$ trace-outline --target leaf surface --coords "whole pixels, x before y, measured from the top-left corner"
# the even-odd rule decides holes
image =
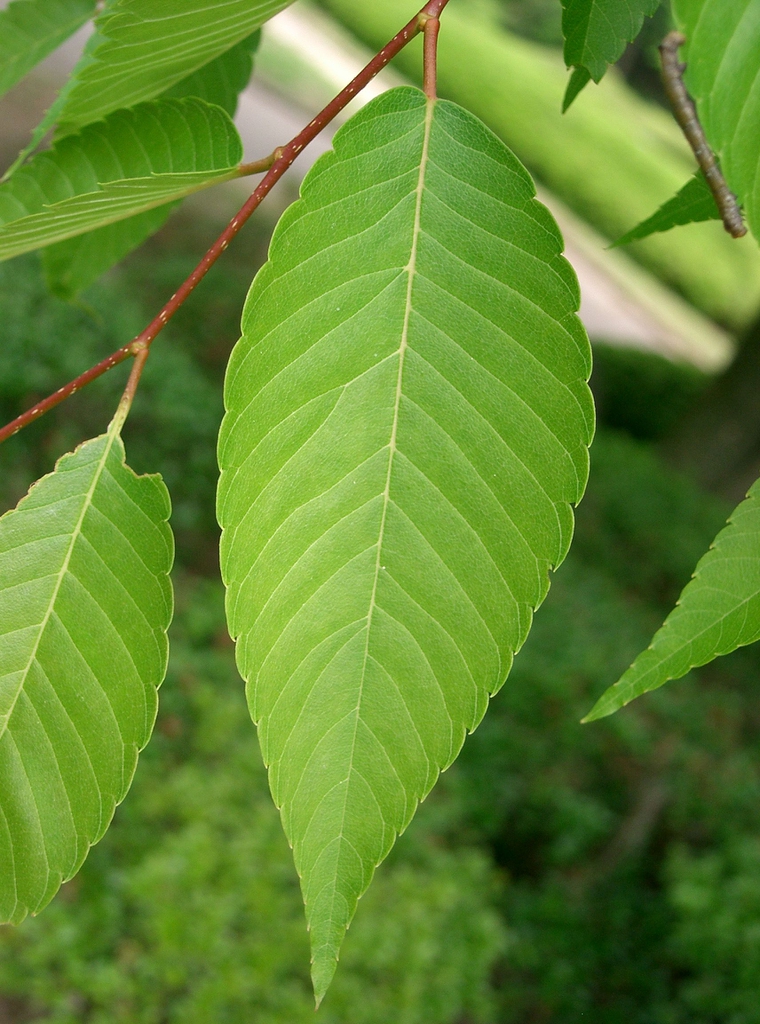
[[[606,72],[609,65],[615,63],[622,55],[628,43],[636,38],[642,26],[645,16],[651,16],[659,6],[660,0],[562,0],[563,9],[562,24],[564,39],[564,56],[566,65],[576,69],[571,79],[565,99],[564,110],[568,107],[590,78],[598,83]]]
[[[170,203],[58,243],[45,249],[43,259],[47,283],[52,292],[65,299],[71,299],[160,228],[178,204]],[[254,53],[260,40],[260,32],[256,32],[219,57],[167,91],[163,98],[182,98],[193,97],[221,107],[232,117],[236,111],[239,93],[246,87],[252,73]]]
[[[643,221],[616,241],[613,246],[627,244],[657,232],[667,231],[676,226],[722,218],[701,170],[683,186],[676,195],[666,202],[651,216]]]
[[[519,161],[476,117],[448,102],[430,103],[415,89],[401,87],[374,100],[336,134],[335,149],[318,161],[276,231],[268,262],[255,280],[243,315],[243,337],[233,352],[226,383],[226,414],[220,438],[219,514],[229,623],[274,796],[295,853],[311,935],[315,994],[320,1001],[334,973],[339,948],[361,893],[439,774],[455,757],[506,676],[549,584],[549,570],[564,558],[573,530],[572,509],[585,487],[594,413],[587,384],[591,351],[576,312],[580,300],[575,275],[561,255],[562,237]]]
[[[288,0],[127,0],[117,0],[97,21],[98,41],[74,74],[74,81],[57,116],[59,135],[67,134],[117,109],[156,97],[241,42],[292,1]]]
[[[601,696],[585,721],[592,721],[612,713],[639,696],[661,686],[669,680],[680,678],[692,669],[760,639],[760,481],[757,481],[730,517],[728,524],[717,536],[709,550],[698,563],[692,579],[683,590],[677,604],[653,639],[649,648],[641,654],[623,676]]]
[[[156,712],[158,687],[164,677],[167,659],[166,633],[173,608],[169,573],[173,555],[168,494],[159,476],[136,476],[125,464],[117,419],[106,434],[87,442],[60,460],[52,473],[38,482],[16,508],[0,519],[0,920],[15,923],[45,907],[62,883],[77,872],[89,849],[104,834],[116,807],[129,789],[138,755],[150,736]]]
[[[95,0],[14,0],[0,14],[0,95],[4,94],[22,78],[38,63],[81,27],[95,12]]]
[[[253,58],[261,39],[261,31],[256,31],[233,47],[162,93],[162,97],[173,98],[195,97],[223,108],[233,118],[236,112],[239,95],[249,82],[253,69]]]
[[[0,187],[0,259],[5,259],[124,219],[178,199],[213,184],[237,176],[243,147],[228,114],[197,99],[152,101],[129,111],[117,111],[102,122],[87,126],[80,134],[60,140],[52,149],[38,154]]]
[[[758,69],[760,65],[760,5],[754,0],[674,0],[674,15],[687,40],[684,52],[687,64],[685,82],[696,103],[697,111],[708,141],[720,160],[721,168],[728,184],[743,206],[750,227],[756,238],[760,240],[760,90],[758,86]]]

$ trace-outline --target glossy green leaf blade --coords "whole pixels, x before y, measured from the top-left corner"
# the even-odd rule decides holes
[[[75,80],[58,115],[58,134],[67,134],[117,109],[156,97],[248,37],[269,19],[289,4],[292,0],[118,0],[98,21],[99,42],[79,70],[75,69]]]
[[[37,64],[76,31],[94,14],[96,5],[95,0],[14,0],[6,9],[0,12],[0,95],[4,94]]]
[[[721,218],[713,196],[702,173],[698,173],[686,183],[673,198],[667,201],[651,216],[643,221],[616,241],[613,246],[627,244],[657,232],[667,231],[676,226]]]
[[[80,134],[60,140],[51,150],[38,154],[0,187],[0,259],[5,259],[115,222],[175,200],[238,174],[237,165],[242,155],[241,141],[227,113],[198,99],[152,101],[129,111],[117,111],[103,121],[87,126]]]
[[[148,741],[156,714],[156,691],[164,676],[167,659],[167,633],[173,601],[168,575],[173,557],[168,494],[159,476],[136,476],[126,465],[116,420],[107,432],[60,459],[53,473],[38,482],[16,508],[0,518],[0,920],[15,923],[40,910],[80,867],[91,845],[100,839],[129,787],[140,751]]]
[[[717,536],[709,550],[698,563],[692,579],[683,590],[676,606],[655,636],[649,648],[640,655],[619,681],[604,693],[585,720],[590,721],[609,715],[639,696],[685,674],[692,669],[760,639],[760,481],[757,481],[730,517],[728,524]]]
[[[754,0],[674,0],[674,15],[688,42],[683,50],[687,64],[685,81],[691,95],[695,99],[698,113],[709,143],[720,159],[721,168],[728,184],[743,206],[750,227],[756,238],[760,240],[760,91],[757,84],[760,65],[760,5]]]
[[[564,49],[565,64],[569,67],[581,67],[586,69],[595,82],[599,82],[604,75],[609,65],[615,63],[622,55],[627,44],[636,38],[641,28],[645,16],[653,16],[661,0],[562,0],[563,10],[562,27],[565,40]]]
[[[549,585],[549,570],[565,556],[573,528],[572,509],[584,490],[594,413],[588,388],[590,349],[576,312],[579,301],[576,277],[561,255],[562,238],[521,163],[476,117],[448,102],[430,103],[415,89],[401,87],[373,101],[336,134],[335,150],[317,162],[275,233],[269,260],[254,282],[228,372],[218,508],[229,623],[274,795],[295,853],[311,935],[315,994],[321,999],[332,977],[344,932],[376,867],[487,708],[488,699],[503,683]]]

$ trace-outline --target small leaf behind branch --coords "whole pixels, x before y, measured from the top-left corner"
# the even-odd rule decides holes
[[[486,710],[489,696],[501,686],[549,585],[549,570],[563,560],[573,532],[573,509],[585,486],[593,421],[588,340],[576,315],[579,299],[576,277],[561,255],[562,237],[515,155],[474,116],[448,102],[430,102],[416,89],[400,88],[375,99],[337,133],[334,150],[319,160],[304,182],[301,199],[284,215],[246,305],[241,339],[229,364],[219,455],[222,472],[218,504],[229,623],[274,796],[294,850],[311,934],[314,988],[319,1002],[331,981],[345,930],[375,869]]]
[[[650,217],[643,221],[616,241],[613,246],[624,245],[657,232],[667,231],[676,226],[716,219],[720,220],[721,216],[709,187],[703,175],[700,171],[681,188],[677,194],[665,203]]]
[[[4,94],[37,64],[83,25],[95,13],[95,0],[14,0],[6,9],[0,12],[0,95]]]
[[[166,632],[173,608],[169,575],[173,554],[168,495],[158,476],[137,477],[126,465],[116,420],[106,433],[59,460],[54,472],[37,483],[15,509],[0,518],[0,921],[16,923],[41,909],[79,868],[91,846],[101,838],[129,787],[139,753],[149,739],[156,713],[156,690],[165,675],[167,656]]]
[[[623,676],[601,696],[585,721],[592,721],[613,713],[637,697],[684,675],[691,669],[760,639],[760,480],[750,490],[748,496],[733,512],[726,527],[718,534],[710,549],[698,563],[693,577],[683,591],[676,606],[654,638],[649,648],[641,654]]]
[[[243,152],[238,134],[225,111],[197,99],[153,101],[129,111],[117,111],[102,122],[90,125],[77,135],[63,139],[50,150],[37,155],[0,188],[0,260],[90,231],[186,196],[213,183],[234,178]]]
[[[575,68],[566,94],[563,109],[567,109],[589,79],[599,82],[607,71],[608,66],[616,62],[622,55],[627,44],[636,38],[641,28],[645,16],[651,16],[659,6],[660,0],[562,0],[563,9],[562,26],[565,40],[564,55],[566,66]]]

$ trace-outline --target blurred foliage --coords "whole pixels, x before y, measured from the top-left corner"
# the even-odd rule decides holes
[[[728,510],[664,466],[652,446],[699,397],[707,381],[697,373],[645,354],[599,347],[593,385],[600,403],[600,431],[592,451],[592,483],[578,514],[576,541],[501,694],[453,767],[446,773],[360,904],[335,983],[317,1019],[333,1024],[718,1024],[754,1024],[760,1017],[760,712],[756,696],[760,651],[748,648],[645,698],[609,720],[582,728],[578,722],[597,696],[647,642]],[[164,472],[173,492],[178,543],[178,605],[171,663],[154,738],[141,760],[133,790],[82,871],[40,917],[0,933],[0,1020],[87,1024],[299,1023],[314,1019],[307,975],[307,943],[295,871],[266,784],[223,620],[221,589],[215,574],[215,437],[221,412],[220,384],[247,283],[264,254],[265,232],[252,227],[168,329],[155,348],[125,439],[134,467]],[[35,258],[17,260],[0,267],[4,341],[0,354],[0,414],[9,416],[128,339],[179,280],[213,228],[178,216],[159,237],[87,295],[90,311],[47,298]],[[106,426],[122,384],[117,371],[0,448],[0,491],[7,506],[66,449]]]
[[[640,350],[596,343],[594,349],[593,388],[598,417],[608,426],[626,431],[636,437],[647,440],[661,440],[694,405],[709,383],[709,376],[688,364],[677,364],[665,359],[652,358],[651,354]]]

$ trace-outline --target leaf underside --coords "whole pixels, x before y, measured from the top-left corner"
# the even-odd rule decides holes
[[[48,288],[61,298],[71,299],[160,228],[178,204],[170,203],[53,245],[44,250],[43,260]],[[162,98],[182,99],[192,97],[222,107],[231,117],[235,115],[239,95],[249,81],[253,66],[253,56],[260,39],[260,32],[256,32],[210,63],[169,89]]]
[[[750,227],[756,238],[760,239],[760,91],[757,87],[757,76],[760,65],[760,5],[754,0],[675,0],[674,17],[687,38],[685,83],[696,102],[698,114],[709,143],[720,159],[721,168],[728,184],[743,206]]]
[[[644,17],[653,15],[661,0],[562,0],[563,9],[562,24],[564,40],[564,57],[566,65],[574,69],[562,109],[566,109],[591,78],[598,83],[607,71],[608,66],[615,63],[622,55],[628,43],[635,39],[641,29]]]
[[[235,178],[243,147],[228,114],[197,99],[152,101],[129,111],[117,111],[102,122],[87,126],[80,134],[60,140],[53,148],[38,154],[0,187],[0,261],[116,222],[173,201],[220,180]]]
[[[561,255],[562,238],[519,161],[478,119],[449,102],[428,103],[416,89],[400,88],[374,100],[336,134],[335,150],[318,161],[274,235],[269,261],[255,280],[243,315],[243,337],[233,352],[226,383],[226,413],[219,445],[221,475],[218,504],[229,623],[274,796],[295,855],[311,934],[314,988],[319,1002],[330,983],[345,930],[376,867],[485,711],[489,696],[501,686],[547,590],[549,570],[564,558],[573,530],[572,509],[584,490],[594,415],[587,383],[591,350],[577,314],[577,279]]]
[[[222,107],[232,118],[236,112],[239,95],[249,82],[253,69],[253,57],[261,40],[261,32],[257,30],[229,50],[180,81],[161,94],[162,98],[183,98],[194,97]]]
[[[16,0],[0,13],[0,97],[4,94],[38,63],[81,27],[95,12],[95,0]]]
[[[726,527],[718,534],[710,549],[699,562],[692,579],[683,591],[676,606],[655,636],[649,648],[640,655],[619,681],[602,695],[586,719],[590,721],[609,715],[642,694],[662,686],[668,680],[680,678],[692,669],[760,639],[760,480],[751,488],[747,497],[733,512]]]
[[[205,0],[117,0],[97,20],[98,40],[82,63],[74,69],[72,85],[57,115],[58,135],[69,134],[121,107],[127,107],[158,96],[248,37],[292,0]]]
[[[667,231],[676,226],[716,219],[720,220],[721,216],[709,187],[701,170],[683,186],[676,195],[666,202],[651,216],[640,223],[616,241],[613,246],[626,244],[646,237],[654,233]]]
[[[138,477],[125,465],[123,448],[115,423],[106,434],[86,443],[59,461],[54,472],[36,483],[19,505],[0,520],[0,920],[16,923],[45,906],[61,885],[77,871],[91,846],[102,836],[133,777],[138,753],[149,739],[156,713],[156,690],[165,675],[167,656],[166,630],[171,617],[172,599],[168,575],[173,555],[168,494],[159,477]]]

